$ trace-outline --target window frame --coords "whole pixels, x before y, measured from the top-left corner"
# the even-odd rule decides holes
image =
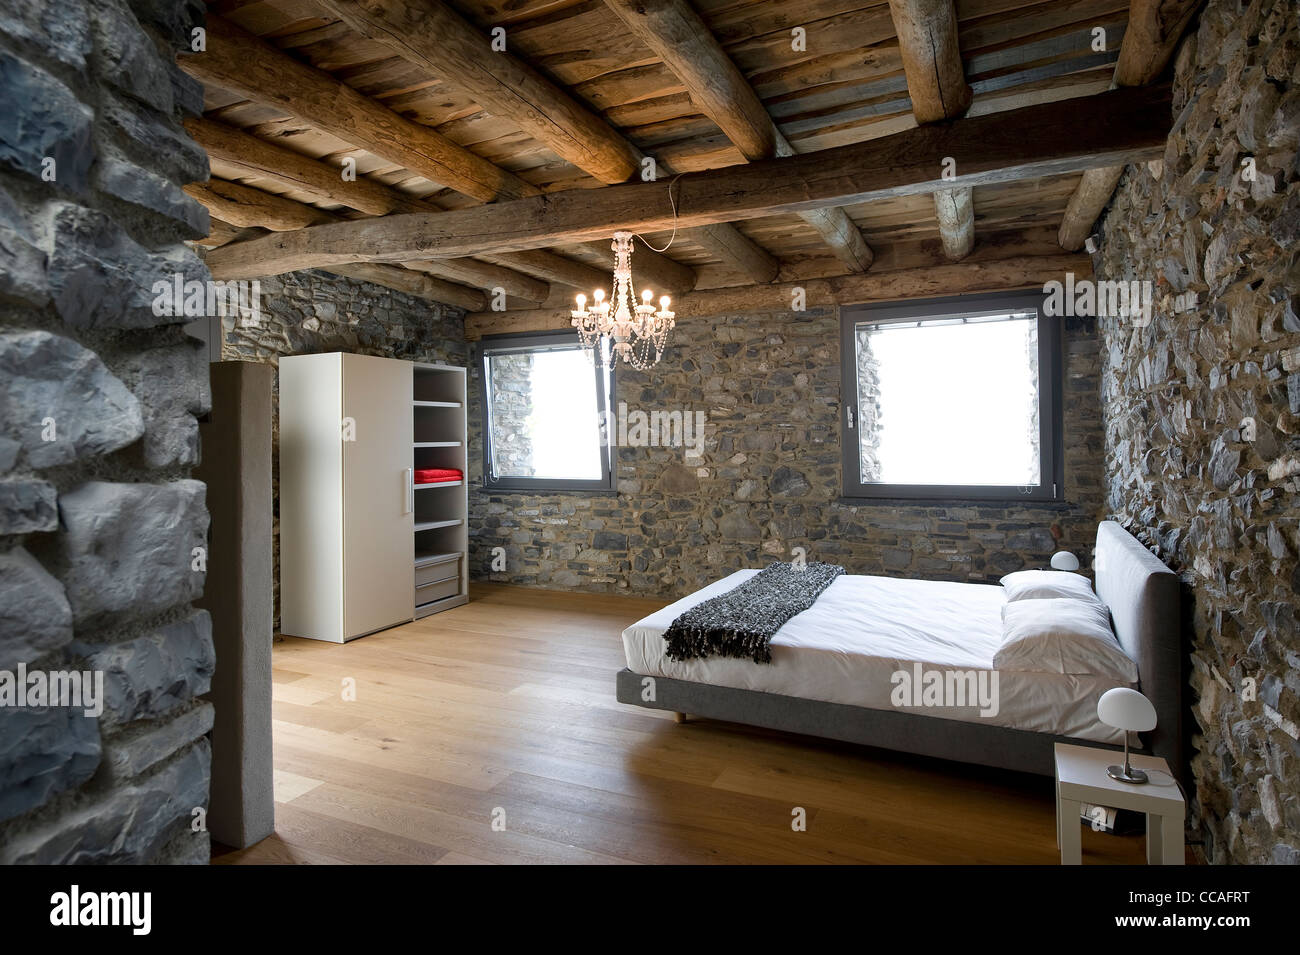
[[[1037,289],[841,307],[840,314],[841,396],[840,437],[842,453],[841,489],[845,502],[868,503],[890,500],[945,502],[1016,502],[1059,503],[1064,501],[1062,318],[1044,313],[1045,294]],[[865,321],[876,323],[910,323],[941,318],[965,310],[1023,310],[1031,307],[1037,310],[1038,335],[1040,484],[1033,487],[942,484],[874,484],[861,482],[860,444],[857,431],[858,397],[856,327]],[[849,408],[856,419],[849,425]]]
[[[490,399],[489,357],[502,352],[558,350],[582,346],[576,330],[558,330],[549,332],[512,333],[484,336],[474,345],[473,358],[479,374],[479,398],[482,411],[482,489],[489,492],[519,492],[552,493],[561,492],[614,493],[613,449],[606,431],[608,418],[603,414],[599,423],[602,477],[598,479],[509,477],[493,478],[492,457],[492,407]],[[596,381],[598,410],[607,411],[614,406],[616,388],[616,371],[612,367],[606,374],[593,362],[593,371]]]

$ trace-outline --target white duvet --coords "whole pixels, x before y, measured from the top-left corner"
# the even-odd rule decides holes
[[[684,661],[667,660],[663,635],[675,617],[699,602],[732,589],[759,571],[743,569],[646,617],[622,633],[628,668],[636,673],[878,709],[900,709],[945,719],[974,721],[1101,742],[1121,743],[1123,734],[1097,721],[1096,704],[1102,692],[1122,684],[1111,678],[1021,671],[993,671],[992,660],[1002,640],[1003,587],[989,585],[866,576],[841,575],[826,589],[812,607],[790,619],[771,639],[771,664],[719,657]],[[962,706],[950,692],[945,699],[922,693],[922,683],[947,679],[949,671],[970,671],[964,686],[996,690],[995,706],[981,705],[973,693]],[[942,671],[943,678],[929,677],[931,671]]]

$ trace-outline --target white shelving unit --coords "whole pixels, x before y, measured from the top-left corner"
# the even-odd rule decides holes
[[[414,589],[414,615],[416,619],[468,602],[467,530],[468,490],[465,480],[435,484],[412,485]],[[455,468],[467,475],[466,369],[454,366],[414,363],[412,383],[413,428],[411,458],[412,471],[428,468]]]

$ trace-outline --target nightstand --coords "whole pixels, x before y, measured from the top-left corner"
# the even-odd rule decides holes
[[[1184,864],[1184,840],[1185,800],[1165,760],[1159,757],[1132,755],[1130,764],[1147,772],[1150,780],[1138,786],[1110,778],[1106,767],[1118,761],[1116,751],[1069,744],[1057,743],[1055,749],[1057,839],[1063,865],[1081,865],[1080,802],[1142,812],[1146,816],[1148,864],[1179,865]]]

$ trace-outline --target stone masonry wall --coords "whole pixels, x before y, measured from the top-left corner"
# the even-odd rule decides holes
[[[1100,353],[1093,322],[1071,319],[1066,331],[1066,505],[980,504],[929,505],[892,502],[854,506],[840,503],[840,435],[839,318],[833,309],[797,313],[755,313],[680,320],[665,359],[646,374],[619,366],[615,399],[644,412],[708,412],[703,456],[687,460],[681,448],[618,448],[616,495],[487,493],[481,489],[482,420],[477,369],[470,368],[471,572],[475,577],[534,586],[670,596],[683,595],[735,570],[791,557],[791,547],[804,547],[809,559],[842,563],[852,573],[989,581],[1017,568],[1045,566],[1055,549],[1070,549],[1088,566],[1103,501],[1099,393]],[[506,548],[507,570],[491,573],[491,548]]]
[[[464,366],[468,350],[464,340],[463,311],[382,287],[318,271],[304,271],[260,280],[260,315],[257,324],[250,324],[234,313],[223,318],[222,359],[276,363],[280,356],[334,352],[343,352]],[[275,628],[279,629],[278,375],[273,386],[273,545]]]
[[[1212,861],[1300,863],[1300,624],[1296,610],[1300,579],[1300,258],[1300,170],[1300,33],[1294,4],[1285,0],[1211,0],[1176,56],[1174,131],[1161,163],[1129,169],[1104,220],[1098,277],[1156,282],[1154,318],[1147,328],[1108,318],[1103,324],[1106,359],[1103,383],[1109,511],[1182,574],[1188,598],[1184,621],[1190,658],[1195,782],[1192,817],[1204,826],[1207,854]],[[1198,305],[1179,311],[1173,297],[1195,292]]]
[[[207,158],[182,130],[181,119],[202,109],[202,90],[173,64],[205,13],[198,0],[7,0],[0,12],[0,446],[0,863],[208,862],[210,839],[199,822],[208,800],[211,705],[200,701],[215,668],[209,618],[190,604],[201,593],[207,516],[204,485],[188,477],[199,456],[197,416],[209,410],[207,364],[177,319],[155,315],[152,284],[178,274],[202,282],[209,273],[182,242],[207,233],[207,213],[181,191],[181,184],[208,178]],[[101,699],[18,697],[72,671],[104,679]]]

